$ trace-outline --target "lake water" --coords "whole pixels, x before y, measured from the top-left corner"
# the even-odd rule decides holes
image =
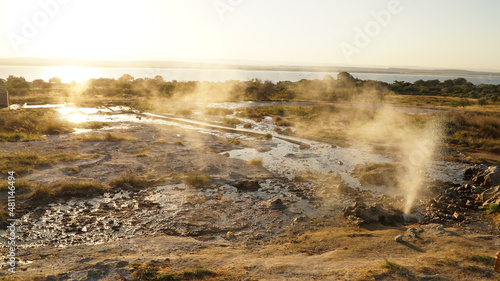
[[[215,81],[238,80],[245,81],[257,78],[263,80],[269,80],[273,82],[286,81],[298,81],[302,79],[322,79],[328,75],[335,77],[339,72],[319,72],[297,71],[271,71],[249,70],[219,69],[186,69],[164,68],[122,68],[98,67],[54,66],[0,66],[0,77],[5,79],[10,75],[21,76],[30,81],[37,79],[42,79],[47,81],[52,77],[60,77],[64,83],[74,81],[80,82],[93,78],[118,78],[125,74],[129,74],[135,78],[153,78],[158,75],[163,77],[167,81],[175,80],[180,81]],[[420,79],[425,80],[439,79],[441,81],[458,78],[460,76],[420,75],[398,74],[370,73],[351,73],[354,77],[365,80],[376,80],[391,83],[396,80],[408,82],[412,83]],[[500,84],[500,77],[496,76],[470,76],[464,78],[475,84]]]

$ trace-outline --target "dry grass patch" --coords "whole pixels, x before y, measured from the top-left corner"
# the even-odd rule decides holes
[[[73,132],[73,125],[66,121],[62,121],[56,111],[49,109],[27,109],[29,110],[9,111],[4,111],[0,112],[0,141],[14,142],[21,141],[35,141],[44,139],[43,135],[63,134]]]
[[[31,151],[25,152],[16,151],[8,154],[4,154],[0,155],[0,173],[6,173],[9,171],[14,171],[18,174],[23,174],[33,169],[45,166],[51,166],[55,163],[62,162],[69,162],[74,161],[81,158],[78,154],[74,152],[70,153],[60,153],[44,155],[40,153]]]

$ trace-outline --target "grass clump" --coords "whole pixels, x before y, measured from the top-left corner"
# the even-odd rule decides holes
[[[229,118],[225,117],[223,120],[223,125],[234,127],[239,124],[242,122],[239,119],[235,118]]]
[[[0,155],[0,173],[6,173],[9,171],[14,171],[18,174],[23,174],[33,169],[46,166],[50,166],[58,162],[70,162],[79,159],[79,156],[75,153],[62,153],[43,155],[39,153],[30,151],[24,152],[17,151],[6,154]]]
[[[488,256],[477,255],[473,255],[467,257],[468,260],[481,263],[487,266],[493,265],[495,261],[495,258]]]
[[[5,141],[25,141],[40,140],[42,135],[63,134],[73,132],[72,124],[66,121],[62,121],[56,111],[49,109],[31,109],[29,110],[10,111],[0,112],[0,140]]]
[[[64,198],[69,197],[87,197],[102,194],[109,189],[109,187],[100,183],[94,182],[60,182],[49,186],[53,191],[55,196]]]
[[[160,139],[156,139],[156,143],[161,144],[166,144],[167,142],[168,141],[162,138],[158,138]]]
[[[195,187],[201,187],[209,183],[211,180],[208,176],[198,172],[194,172],[189,174],[188,174],[184,181],[185,184],[188,185]]]
[[[199,268],[192,270],[185,270],[181,272],[175,272],[167,271],[156,263],[154,262],[149,262],[143,265],[139,264],[132,264],[133,270],[132,275],[134,276],[136,281],[172,281],[195,280],[203,280],[209,277],[216,277],[217,275],[215,272],[204,268]]]
[[[259,139],[271,140],[273,136],[271,135],[273,134],[267,133],[263,135],[261,135],[258,137],[256,138]]]
[[[42,140],[44,139],[42,135],[37,133],[33,134],[22,133],[18,132],[10,132],[12,133],[1,132],[0,135],[0,141],[7,142],[14,142],[23,141],[21,142],[32,141]]]
[[[263,166],[263,159],[261,158],[254,158],[247,161],[247,165],[248,164],[261,167]]]
[[[143,177],[139,177],[134,174],[129,174],[127,175],[113,179],[109,182],[107,183],[112,187],[117,188],[121,188],[124,184],[128,184],[136,188],[142,188],[149,187],[155,184],[157,182],[154,180],[149,180]]]
[[[77,197],[89,197],[103,194],[105,192],[109,189],[109,186],[100,183],[94,182],[59,182],[49,185],[31,185],[30,192],[26,196],[27,202],[32,205],[35,206],[49,202],[54,200],[63,198],[65,199]]]
[[[226,141],[232,144],[237,145],[241,144],[241,141],[237,139],[235,139],[227,138]]]
[[[16,180],[14,184],[16,192],[22,192],[26,190],[29,190],[33,185],[32,183],[26,180],[18,180],[20,179]],[[9,190],[9,186],[10,186],[7,181],[0,183],[0,192],[4,192]]]
[[[103,136],[94,134],[81,136],[78,137],[71,140],[76,140],[86,142],[103,142],[105,141],[110,142],[131,141],[135,141],[138,139],[129,137],[119,136],[108,132]]]
[[[484,212],[486,214],[491,214],[495,213],[499,211],[499,205],[494,203],[490,204],[489,204],[487,208]]]
[[[382,265],[381,266],[381,267],[389,270],[390,271],[398,271],[404,269],[404,267],[400,265],[390,261],[386,259]]]

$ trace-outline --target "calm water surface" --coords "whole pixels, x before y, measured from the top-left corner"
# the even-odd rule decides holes
[[[255,78],[263,80],[269,80],[273,82],[286,81],[298,81],[302,79],[322,79],[326,76],[330,75],[336,78],[337,72],[319,72],[297,71],[270,71],[248,70],[218,69],[187,69],[165,68],[127,68],[93,67],[55,66],[0,66],[0,78],[6,78],[10,75],[25,77],[29,81],[36,79],[42,79],[47,81],[52,77],[60,77],[62,81],[68,83],[72,81],[82,82],[92,78],[118,78],[125,74],[129,74],[135,78],[153,78],[158,75],[163,77],[167,81],[177,80],[178,81],[216,81],[236,80],[247,81]],[[408,82],[412,83],[420,79],[425,80],[437,79],[441,81],[458,78],[458,76],[422,75],[398,74],[368,73],[351,73],[357,78],[365,80],[376,80],[391,83],[396,80]],[[500,84],[500,77],[492,76],[469,76],[464,78],[475,84]]]

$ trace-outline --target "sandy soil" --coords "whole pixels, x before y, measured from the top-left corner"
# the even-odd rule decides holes
[[[175,127],[137,124],[128,128],[112,130],[113,134],[138,138],[133,141],[111,142],[83,142],[73,139],[75,135],[50,136],[44,141],[24,143],[0,143],[1,151],[31,150],[45,153],[74,152],[88,157],[72,162],[60,163],[34,171],[23,178],[36,183],[47,184],[62,181],[96,181],[104,183],[131,173],[158,181],[170,195],[162,199],[159,189],[149,188],[116,189],[96,199],[95,205],[84,205],[84,199],[67,202],[57,201],[33,210],[25,210],[28,215],[26,232],[36,232],[37,218],[48,218],[38,225],[38,239],[19,233],[25,244],[16,250],[19,260],[15,275],[8,275],[5,262],[0,275],[5,280],[111,280],[133,280],[132,264],[154,261],[163,269],[175,272],[202,267],[218,273],[212,280],[499,280],[500,273],[494,273],[491,261],[481,262],[472,256],[493,257],[500,247],[497,225],[478,213],[476,217],[483,221],[466,225],[448,224],[385,226],[378,223],[352,227],[343,217],[342,208],[356,202],[361,195],[343,194],[325,195],[325,187],[338,186],[338,178],[325,176],[298,183],[274,174],[264,168],[226,157],[223,152],[245,146],[266,149],[273,144],[264,140],[243,141],[238,145],[221,138]],[[213,180],[201,189],[182,186],[182,179],[192,171],[201,171]],[[109,225],[111,220],[121,223],[118,231]],[[168,212],[168,204],[174,204],[179,210]],[[77,230],[61,229],[72,223]],[[402,242],[394,241],[397,235],[403,235]],[[147,151],[148,157],[136,157]],[[61,206],[69,206],[65,215]],[[385,200],[381,197],[369,200]]]

